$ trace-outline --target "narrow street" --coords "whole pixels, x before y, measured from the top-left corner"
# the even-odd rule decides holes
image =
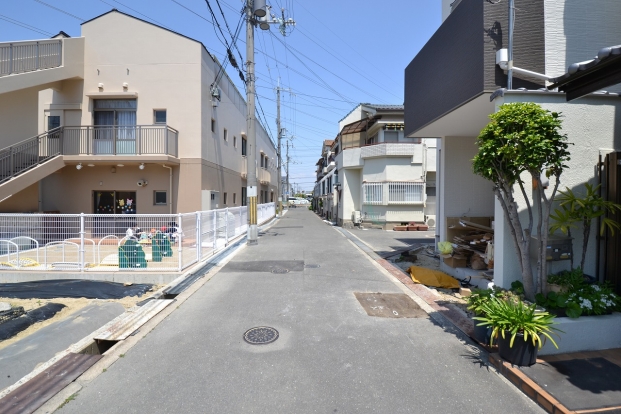
[[[481,362],[477,348],[452,329],[439,326],[430,318],[384,318],[368,316],[353,292],[404,293],[401,289],[362,252],[343,236],[307,209],[297,208],[291,210],[260,237],[258,245],[245,247],[207,283],[121,358],[89,383],[84,383],[81,391],[57,412],[64,413],[363,413],[455,413],[486,412],[539,413],[543,411],[518,390]],[[244,341],[244,332],[258,326],[274,327],[279,333],[278,339],[271,344],[251,345]],[[289,269],[288,273],[272,273],[273,269]]]

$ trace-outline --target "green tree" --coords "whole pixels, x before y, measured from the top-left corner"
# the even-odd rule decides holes
[[[559,230],[571,237],[571,229],[578,223],[582,224],[583,241],[580,268],[584,271],[585,260],[592,223],[592,221],[601,216],[600,235],[604,235],[607,228],[613,236],[616,229],[620,231],[621,227],[616,221],[604,216],[605,213],[613,213],[616,211],[621,211],[621,205],[603,199],[598,193],[598,191],[601,185],[594,186],[585,182],[585,195],[581,197],[568,188],[564,191],[559,191],[559,196],[554,200],[560,202],[559,207],[551,217],[553,222],[550,228],[550,233]],[[572,258],[571,265],[573,270],[573,256]]]
[[[567,137],[560,132],[562,124],[559,113],[545,110],[535,103],[513,103],[502,105],[496,113],[490,115],[491,121],[481,132],[476,141],[479,150],[473,161],[474,173],[494,182],[494,191],[505,214],[519,259],[526,297],[531,300],[546,284],[547,273],[546,250],[551,204],[560,183],[560,177],[569,159]],[[536,273],[532,270],[530,254],[531,235],[535,226],[539,241]],[[527,226],[522,224],[514,191],[519,191],[525,200],[528,217]],[[546,194],[542,181],[543,175],[554,182],[550,195]],[[532,183],[532,197],[528,196],[523,177],[530,176]]]

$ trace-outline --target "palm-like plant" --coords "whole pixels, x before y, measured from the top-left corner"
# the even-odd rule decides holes
[[[510,342],[510,347],[513,347],[516,336],[523,335],[524,341],[531,340],[534,346],[543,347],[543,342],[542,337],[549,339],[557,349],[558,346],[550,334],[557,332],[563,332],[553,327],[555,316],[548,313],[536,311],[536,305],[527,305],[521,301],[507,301],[493,297],[481,306],[481,310],[485,316],[474,317],[475,320],[481,321],[480,325],[492,327],[492,341],[500,334],[504,339],[507,332],[511,335]]]
[[[600,235],[604,235],[607,229],[613,235],[616,230],[621,230],[619,223],[605,216],[605,213],[621,212],[621,205],[603,199],[598,193],[598,191],[601,185],[594,186],[585,182],[586,193],[582,198],[567,187],[565,191],[559,191],[559,196],[554,199],[560,203],[559,208],[549,217],[553,220],[550,229],[550,233],[558,230],[571,237],[571,227],[577,227],[578,222],[582,224],[583,244],[580,267],[584,270],[584,266],[592,222],[596,218],[601,217]],[[573,257],[571,264],[573,269]]]

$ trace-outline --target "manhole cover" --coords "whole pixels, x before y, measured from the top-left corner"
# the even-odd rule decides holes
[[[252,344],[268,344],[273,342],[277,340],[279,336],[278,330],[270,327],[255,327],[250,329],[244,333],[244,339],[247,343]]]
[[[316,264],[307,264],[303,267],[308,268],[320,268],[320,265]]]
[[[289,270],[284,268],[275,268],[271,270],[271,273],[278,274],[285,274],[289,272]]]

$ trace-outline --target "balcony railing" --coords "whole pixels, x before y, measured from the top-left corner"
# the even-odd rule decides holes
[[[361,148],[361,158],[383,157],[390,156],[410,156],[415,157],[419,156],[422,163],[422,157],[424,146],[420,144],[404,143],[380,143],[378,144],[368,145]]]
[[[0,76],[4,76],[8,75],[58,67],[62,66],[62,40],[56,39],[52,40],[22,42],[0,43]]]
[[[242,178],[247,178],[247,158],[245,155],[241,157],[240,171]]]
[[[178,131],[166,125],[137,125],[135,126],[71,126],[63,127],[59,135],[62,142],[62,154],[67,155],[166,155],[177,156]]]
[[[178,131],[165,125],[152,125],[148,126],[88,126],[60,127],[0,150],[0,183],[22,173],[58,155],[121,155],[127,156],[138,155],[164,155],[177,156]]]
[[[259,181],[263,184],[269,184],[271,180],[271,176],[270,171],[264,168],[260,168],[259,171]]]

